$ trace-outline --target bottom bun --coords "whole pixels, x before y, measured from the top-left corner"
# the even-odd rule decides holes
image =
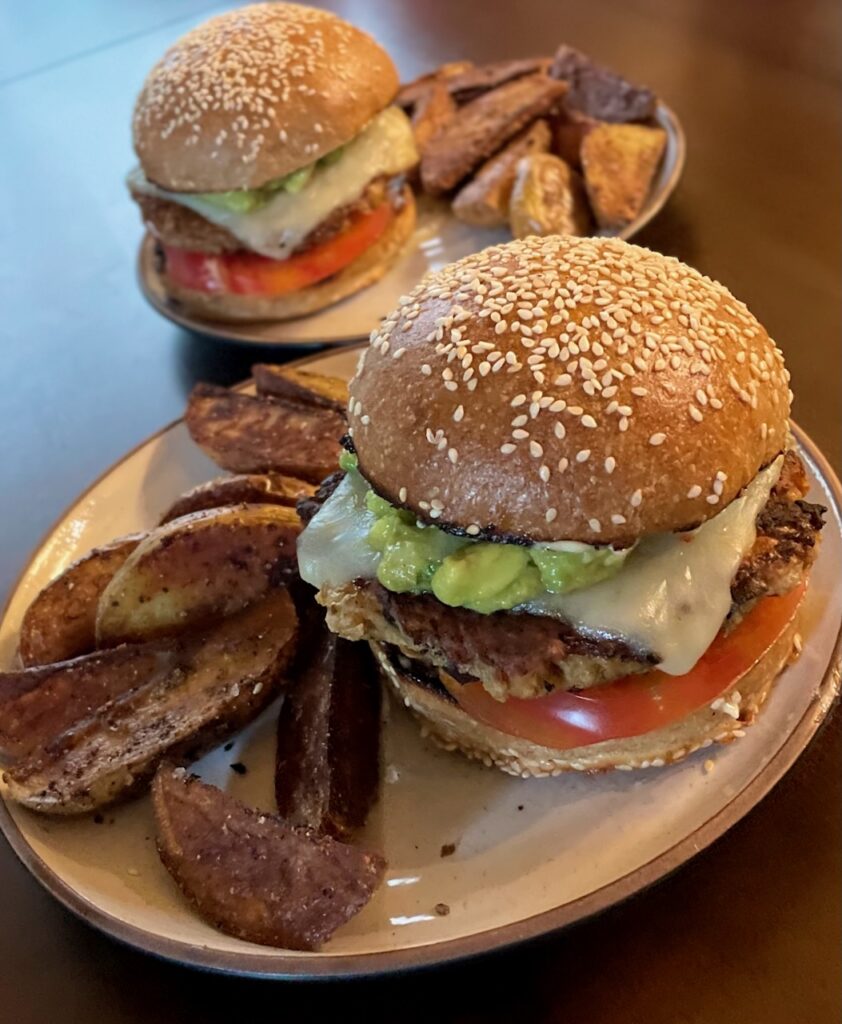
[[[162,283],[169,299],[186,311],[208,320],[231,321],[286,320],[310,314],[327,307],[373,284],[380,279],[396,260],[415,228],[416,208],[411,190],[407,185],[402,192],[402,205],[386,230],[375,243],[358,258],[332,277],[306,288],[276,297],[266,297],[226,293],[208,294],[183,287],[170,280],[164,269]]]
[[[635,737],[608,740],[564,750],[553,749],[497,730],[469,716],[446,693],[424,686],[396,668],[381,645],[375,642],[370,643],[384,677],[398,696],[420,721],[423,734],[448,750],[458,750],[490,767],[495,766],[510,774],[526,778],[552,776],[567,771],[597,772],[661,766],[678,761],[695,751],[716,742],[723,743],[744,736],[744,728],[753,722],[766,699],[776,678],[792,657],[798,625],[797,614],[760,661],[715,701],[673,724]]]

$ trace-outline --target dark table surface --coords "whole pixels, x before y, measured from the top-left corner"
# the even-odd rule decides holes
[[[774,792],[731,832],[673,877],[624,905],[540,944],[434,973],[363,983],[279,986],[193,973],[117,946],[69,916],[28,875],[0,843],[0,1018],[19,1024],[42,1022],[235,1020],[268,996],[270,1012],[321,1020],[330,1013],[386,1020],[570,1020],[591,1022],[819,1024],[840,1019],[840,714],[835,714]],[[0,6],[0,194],[3,198],[0,258],[0,331],[4,380],[0,395],[0,492],[3,496],[0,594],[7,590],[41,534],[82,488],[129,447],[181,412],[186,394],[198,378],[228,383],[244,377],[255,358],[285,360],[293,353],[233,347],[189,336],[148,309],[136,288],[133,263],[142,228],[121,182],[132,161],[128,126],[132,102],[147,69],[176,36],[220,8],[195,0],[149,0],[142,4],[79,0],[60,4],[17,3]],[[393,54],[405,78],[455,58],[492,59],[546,52],[562,39],[650,84],[680,114],[689,139],[688,164],[679,191],[639,240],[721,279],[752,308],[785,350],[797,398],[794,414],[838,468],[842,460],[840,310],[840,22],[834,0],[781,0],[714,4],[699,0],[525,0],[510,4],[466,0],[337,0],[334,9],[374,33]]]

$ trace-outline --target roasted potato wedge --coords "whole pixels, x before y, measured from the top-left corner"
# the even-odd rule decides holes
[[[7,795],[35,811],[63,815],[83,813],[128,796],[148,782],[162,758],[192,759],[253,719],[273,697],[294,654],[298,620],[288,591],[279,587],[248,608],[204,630],[192,631],[179,637],[92,654],[59,666],[31,669],[3,677],[0,688],[8,694],[0,703],[0,721],[8,754],[19,754],[3,771]]]
[[[634,124],[601,124],[588,133],[582,142],[581,155],[585,184],[594,214],[600,227],[617,228],[634,220],[642,210],[666,146],[666,133],[663,129]]]
[[[369,809],[376,798],[379,778],[380,702],[381,690],[377,668],[367,643],[351,643],[330,632],[322,621],[310,659],[284,699],[278,722],[275,790],[278,809],[283,819],[291,825],[305,826],[342,840],[364,825]]]
[[[152,531],[129,556],[101,593],[96,620],[97,647],[105,647],[179,632],[188,627],[227,615],[262,596],[296,566],[296,539],[301,527],[296,510],[274,504],[229,506],[191,514]]]
[[[427,73],[401,86],[395,101],[397,105],[410,111],[419,102],[433,85],[442,83],[474,68],[474,64],[468,60],[443,64],[432,72]]]
[[[255,364],[252,369],[258,395],[284,399],[290,402],[304,405],[332,409],[344,417],[348,401],[348,391],[347,382],[343,379],[271,364]]]
[[[577,171],[581,171],[581,149],[584,137],[601,122],[575,111],[567,111],[555,119],[552,127],[553,141],[551,150]]]
[[[198,914],[221,931],[251,942],[297,950],[316,950],[341,926],[361,910],[382,880],[386,864],[381,856],[288,826],[280,818],[254,810],[224,792],[179,769],[163,767],[156,776],[152,788],[158,850],[163,863]]]
[[[95,633],[96,615],[99,598],[112,577],[142,540],[143,533],[117,539],[93,550],[70,566],[43,589],[28,608],[23,618],[19,640],[19,655],[23,666],[46,665],[67,660],[92,651],[96,645]]]
[[[549,153],[535,153],[519,160],[509,206],[510,226],[515,239],[535,235],[566,234],[583,235],[587,233],[590,221],[585,192],[579,175],[561,159]]]
[[[484,227],[500,226],[506,224],[508,220],[509,202],[519,160],[532,152],[546,152],[550,146],[551,135],[548,123],[544,120],[538,120],[483,165],[476,174],[454,197],[452,208],[457,218],[469,224]]]
[[[298,479],[280,474],[270,473],[266,474],[243,474],[220,477],[199,485],[179,497],[161,518],[159,525],[165,525],[173,520],[193,513],[235,504],[272,504],[294,507],[298,500],[312,496],[316,489],[314,485]]]
[[[535,120],[548,114],[559,104],[566,91],[566,85],[541,73],[534,73],[508,82],[459,108],[452,120],[429,141],[422,158],[420,172],[424,190],[433,195],[441,195],[458,185],[478,166],[494,154],[507,142]]]
[[[456,111],[456,105],[445,85],[440,82],[434,82],[416,104],[412,117],[412,128],[417,150],[422,155],[428,142],[451,121]]]
[[[345,417],[331,409],[305,408],[298,404],[242,394],[212,385],[200,384],[192,390],[186,415],[186,422],[192,438],[221,468],[237,473],[279,472],[318,483],[336,469],[340,449],[339,440],[346,431]]]
[[[180,648],[169,640],[137,645],[124,645],[110,650],[91,653],[53,664],[0,673],[0,758],[5,761],[30,755],[43,748],[75,723],[92,715],[109,702],[141,685],[163,682],[173,674],[179,664]]]

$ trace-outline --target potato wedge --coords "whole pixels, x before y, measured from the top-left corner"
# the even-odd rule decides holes
[[[284,399],[296,404],[332,409],[344,417],[348,401],[348,391],[347,382],[343,379],[271,364],[257,364],[251,367],[258,395]]]
[[[422,156],[427,143],[452,120],[456,110],[456,105],[447,88],[440,82],[434,82],[416,104],[412,117],[412,128],[417,150]]]
[[[582,143],[581,156],[586,188],[594,214],[600,226],[615,229],[633,221],[642,210],[666,145],[666,133],[663,129],[634,124],[600,124],[587,134]]]
[[[449,79],[456,78],[461,74],[474,68],[473,62],[467,61],[460,61],[447,63],[440,66],[432,72],[427,73],[401,86],[394,102],[399,106],[411,111],[433,85],[444,83]]]
[[[177,637],[95,653],[50,669],[31,669],[4,677],[0,686],[8,695],[0,704],[0,719],[9,753],[21,752],[4,771],[7,795],[35,811],[63,815],[83,813],[128,796],[146,784],[163,758],[191,760],[252,720],[275,695],[294,653],[298,621],[289,593],[280,587],[250,607],[208,628]]]
[[[519,160],[509,206],[510,227],[515,238],[537,235],[541,236],[554,234],[585,235],[590,225],[590,216],[584,189],[579,175],[560,158],[548,153],[534,153]]]
[[[646,120],[654,115],[657,101],[651,90],[633,84],[615,72],[603,67],[572,47],[563,44],[558,48],[549,71],[550,75],[568,83],[569,91],[565,99],[565,108],[570,111],[577,111],[602,121],[617,123]]]
[[[584,138],[601,122],[576,111],[566,111],[556,118],[552,127],[553,143],[551,150],[577,171],[581,171],[581,149]]]
[[[363,825],[378,792],[381,689],[377,667],[367,643],[352,643],[330,632],[322,620],[310,658],[283,701],[278,723],[275,790],[278,809],[283,819],[291,825],[305,826],[342,840]]]
[[[97,605],[103,591],[114,575],[145,535],[137,534],[117,539],[93,550],[70,566],[43,589],[28,608],[23,618],[19,640],[19,655],[23,666],[46,665],[67,660],[94,650]]]
[[[380,855],[287,826],[280,818],[255,811],[224,792],[181,770],[164,767],[156,775],[152,790],[159,856],[174,880],[201,917],[224,932],[251,942],[297,950],[317,950],[334,932],[362,909],[382,880],[386,863]]]
[[[458,219],[473,225],[485,227],[501,226],[507,223],[510,197],[519,160],[532,152],[545,152],[549,149],[551,136],[548,123],[544,120],[538,120],[483,165],[476,174],[455,196],[452,205],[453,212]]]
[[[159,525],[165,525],[173,520],[193,513],[235,504],[275,504],[294,508],[298,500],[312,496],[316,489],[313,484],[280,474],[244,474],[219,477],[195,487],[178,498],[161,518]]]
[[[228,615],[259,598],[296,566],[296,540],[301,523],[294,508],[264,504],[230,506],[191,514],[152,531],[130,555],[105,588],[99,600],[96,623],[97,647],[106,647],[180,632],[186,628]]]
[[[304,408],[299,404],[242,394],[211,385],[199,384],[192,390],[185,418],[191,437],[221,468],[237,473],[279,472],[318,483],[336,469],[340,449],[339,440],[346,431],[345,417],[330,409]]]
[[[110,650],[91,653],[56,663],[0,673],[0,757],[4,760],[21,758],[36,753],[77,722],[94,714],[109,702],[141,685],[165,681],[178,667],[180,650],[171,640],[136,645],[124,645]]]

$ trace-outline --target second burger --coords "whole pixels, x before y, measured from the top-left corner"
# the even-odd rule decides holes
[[[415,206],[403,176],[418,162],[408,117],[392,103],[400,81],[391,59],[370,36],[329,13],[293,4],[251,4],[212,19],[180,38],[151,71],[139,95],[134,112],[133,139],[140,164],[128,177],[128,186],[157,245],[162,277],[168,295],[197,315],[224,320],[285,319],[314,312],[375,282],[387,270],[415,228]]]

